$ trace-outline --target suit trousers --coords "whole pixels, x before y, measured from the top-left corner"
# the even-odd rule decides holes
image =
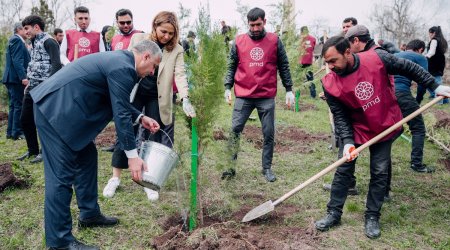
[[[240,135],[244,128],[246,122],[254,109],[256,108],[262,127],[263,139],[262,166],[263,169],[270,169],[272,165],[274,146],[274,142],[275,126],[274,122],[275,110],[275,102],[274,98],[242,98],[236,97],[232,118],[232,128],[228,144],[228,149],[232,156],[232,160],[235,161],[237,157],[239,146]]]
[[[26,140],[27,145],[28,149],[29,155],[39,155],[39,146],[38,139],[34,117],[33,110],[34,103],[32,98],[29,92],[29,88],[24,95],[22,105],[22,110],[20,118],[21,123]]]
[[[78,207],[80,211],[80,218],[82,220],[100,215],[100,208],[98,204],[98,187],[97,178],[98,172],[97,151],[93,141],[84,148],[79,151],[74,151],[63,141],[38,108],[35,106],[34,112],[42,146],[42,151],[44,163],[45,187],[44,219],[45,225],[45,237],[47,247],[64,247],[70,244],[74,239],[72,232],[72,220],[70,207],[73,191],[75,191]]]
[[[377,143],[369,147],[370,155],[370,180],[366,203],[366,208],[365,217],[374,216],[379,218],[381,214],[380,213],[387,187],[388,177],[391,160],[391,147],[394,139],[390,139],[385,141]],[[336,214],[341,215],[348,194],[348,190],[352,181],[352,176],[355,171],[355,166],[356,160],[348,162],[338,167],[335,173],[331,189],[330,200],[327,206],[327,210]],[[339,159],[343,156],[343,144],[339,149]]]
[[[24,95],[24,86],[20,83],[6,83],[5,85],[8,91],[9,105],[8,124],[6,134],[11,137],[16,138],[23,133],[22,127],[20,121],[20,117],[22,110],[22,103]]]

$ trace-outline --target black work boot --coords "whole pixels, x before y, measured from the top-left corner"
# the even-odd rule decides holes
[[[432,173],[436,170],[433,168],[429,167],[425,164],[411,164],[411,166],[410,166],[413,171],[420,173]]]
[[[321,219],[315,222],[315,226],[317,230],[322,231],[328,231],[330,228],[340,224],[341,216],[336,212],[330,211],[332,212],[327,212],[327,215]]]
[[[365,234],[368,238],[373,239],[378,238],[381,234],[380,229],[379,218],[378,218],[374,216],[370,216],[365,218]]]
[[[117,218],[113,217],[109,217],[105,216],[102,214],[100,214],[100,215],[85,219],[79,219],[78,222],[78,226],[79,228],[96,227],[108,227],[116,225],[120,222],[119,221]]]
[[[228,180],[234,178],[236,175],[236,171],[232,168],[229,169],[223,172],[221,178],[222,180],[226,179]]]
[[[276,181],[276,177],[274,173],[273,173],[271,169],[264,169],[263,168],[262,173],[267,181],[269,182],[273,182]]]

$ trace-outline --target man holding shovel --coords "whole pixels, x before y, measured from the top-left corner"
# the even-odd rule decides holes
[[[349,161],[336,169],[331,189],[330,201],[327,206],[327,215],[315,223],[316,228],[323,232],[340,223],[343,207],[347,196],[352,174],[354,173],[356,155],[352,153],[356,146],[363,144],[402,119],[402,115],[395,97],[394,84],[389,80],[389,75],[403,75],[425,86],[435,90],[439,94],[450,98],[450,87],[436,84],[434,78],[420,66],[410,61],[396,57],[383,50],[370,50],[356,54],[351,53],[349,41],[343,37],[336,36],[329,39],[324,45],[322,54],[331,72],[322,79],[323,86],[328,104],[333,114],[337,133],[343,142],[339,150],[339,156],[345,155]],[[365,217],[365,235],[370,238],[376,238],[380,236],[380,230],[379,219],[387,184],[388,174],[388,167],[391,161],[391,147],[393,139],[402,129],[399,128],[377,143],[370,146],[370,170],[371,176],[367,198]]]
[[[130,95],[135,84],[141,78],[153,74],[162,57],[162,52],[156,43],[146,40],[137,44],[132,51],[117,51],[88,55],[69,64],[31,91],[31,95],[35,104],[33,109],[42,147],[45,176],[45,209],[44,207],[46,245],[51,249],[99,249],[94,247],[87,246],[76,240],[72,234],[72,221],[70,205],[74,188],[80,213],[78,223],[79,227],[113,226],[119,222],[117,218],[103,216],[98,205],[97,160],[97,151],[93,141],[113,117],[117,134],[122,147],[125,151],[133,180],[142,180],[142,170],[146,168],[143,161],[137,154],[133,125],[140,124],[154,133],[160,129],[158,123],[134,108],[130,102]]]
[[[292,82],[290,72],[288,59],[282,42],[275,33],[266,32],[264,28],[266,22],[264,9],[256,8],[252,8],[247,15],[249,29],[248,33],[237,36],[231,49],[229,57],[228,70],[225,79],[225,101],[231,105],[231,89],[234,85],[234,90],[236,99],[232,116],[232,129],[229,141],[229,145],[232,156],[233,165],[237,158],[237,153],[240,134],[243,130],[246,122],[253,110],[256,108],[261,122],[264,139],[262,158],[262,173],[268,182],[274,182],[276,177],[271,170],[274,146],[274,128],[275,98],[277,90],[277,71],[278,71],[283,84],[286,89],[286,102],[289,106],[294,104],[295,98],[292,92]],[[235,177],[235,170],[233,166],[221,175],[222,179]]]

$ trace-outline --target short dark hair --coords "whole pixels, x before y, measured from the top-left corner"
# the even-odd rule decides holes
[[[408,44],[406,46],[406,50],[420,51],[418,50],[422,49],[425,49],[425,42],[419,39],[415,39],[408,42]]]
[[[248,12],[247,16],[247,20],[250,21],[255,21],[259,19],[260,18],[264,20],[265,18],[265,11],[263,9],[256,7],[255,7]]]
[[[79,6],[75,8],[74,11],[75,16],[77,13],[85,13],[89,14],[89,9],[87,7],[83,6]]]
[[[43,32],[45,28],[45,23],[43,19],[39,16],[35,15],[26,16],[24,20],[23,18],[22,25],[24,26],[29,25],[33,26],[37,24]]]
[[[63,30],[59,28],[55,28],[53,32],[53,33],[55,36],[60,33],[63,33]]]
[[[354,25],[357,25],[358,23],[357,19],[353,17],[348,17],[344,19],[343,22],[344,23],[346,23],[351,22],[353,26]]]
[[[322,52],[322,56],[324,56],[324,55],[329,48],[333,47],[337,48],[336,49],[340,54],[344,54],[346,50],[350,48],[350,43],[348,39],[346,39],[342,36],[334,36],[327,40],[323,46]]]
[[[118,17],[121,16],[129,15],[131,18],[132,19],[133,19],[133,15],[132,12],[128,9],[121,9],[117,11],[115,15],[117,21],[118,19]]]
[[[348,38],[348,39],[352,44],[353,42],[355,37],[358,37],[359,41],[366,43],[370,40],[372,40],[371,36],[369,35],[371,34],[366,34],[368,35],[357,36],[353,36]]]

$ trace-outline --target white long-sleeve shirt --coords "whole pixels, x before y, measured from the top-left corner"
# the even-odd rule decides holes
[[[65,65],[69,63],[71,63],[70,62],[67,56],[67,37],[65,31],[64,32],[64,37],[61,44],[60,49],[60,59],[62,64]],[[105,49],[104,43],[102,37],[99,38],[99,51],[104,53]],[[89,28],[88,27],[85,31],[89,34],[92,30]],[[82,30],[77,26],[77,30],[80,31]],[[101,34],[99,35],[101,36]]]

